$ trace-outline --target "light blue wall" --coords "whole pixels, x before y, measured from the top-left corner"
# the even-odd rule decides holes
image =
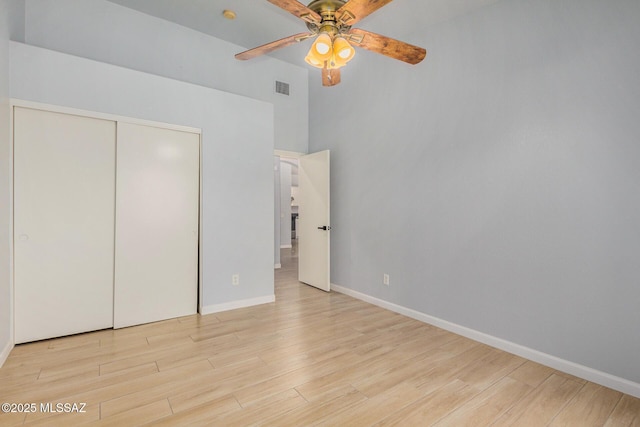
[[[23,41],[29,44],[129,68],[246,96],[274,104],[275,134],[275,145],[277,149],[299,152],[308,152],[308,69],[266,57],[251,61],[239,61],[234,58],[235,54],[246,49],[201,33],[104,0],[26,0],[26,27]],[[290,97],[275,93],[275,80],[290,83]]]
[[[10,120],[9,111],[9,51],[10,25],[10,0],[0,0],[0,366],[10,345],[11,338],[10,325],[11,308],[10,265],[9,253],[10,247],[10,136],[9,124]]]
[[[640,3],[636,0],[508,0],[433,27],[391,35],[428,48],[427,60],[415,67],[361,50],[343,72],[341,85],[323,89],[313,78],[310,83],[310,151],[332,150],[332,282],[544,353],[639,383],[640,308],[640,87]],[[382,273],[390,273],[391,287],[382,286]],[[331,138],[326,137],[326,123],[332,123]]]

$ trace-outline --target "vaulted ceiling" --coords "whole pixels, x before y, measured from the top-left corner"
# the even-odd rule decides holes
[[[108,0],[114,3],[185,26],[246,48],[254,47],[294,34],[306,31],[304,22],[265,0]],[[500,0],[396,0],[359,22],[358,27],[424,47],[429,50],[428,41],[419,39],[420,29],[491,4]],[[301,66],[306,66],[303,59],[310,42],[303,42],[296,46],[292,46],[273,52],[270,56]],[[237,15],[236,20],[226,20],[221,13],[226,9],[232,9]]]

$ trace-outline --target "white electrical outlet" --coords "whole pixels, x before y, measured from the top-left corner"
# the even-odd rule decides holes
[[[236,274],[232,275],[232,284],[235,285],[239,285],[239,274]]]
[[[387,286],[389,286],[390,282],[390,279],[389,274],[383,274],[383,284]]]

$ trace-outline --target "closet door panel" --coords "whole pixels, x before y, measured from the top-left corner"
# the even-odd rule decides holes
[[[14,276],[15,342],[20,343],[111,327],[113,323],[113,301],[115,150],[116,122],[51,112],[15,107],[14,112]]]
[[[117,176],[116,193],[116,230],[114,308],[114,327],[119,328],[197,313],[198,270],[199,174],[199,135],[191,133],[118,122]]]

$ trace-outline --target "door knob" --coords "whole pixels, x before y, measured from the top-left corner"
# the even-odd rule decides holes
[[[316,228],[318,228],[318,229],[327,231],[332,229],[331,228],[330,226],[320,226]]]

